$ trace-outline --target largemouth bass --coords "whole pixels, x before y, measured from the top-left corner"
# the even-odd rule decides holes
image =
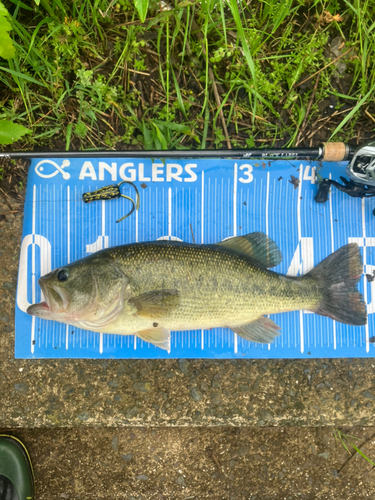
[[[235,237],[216,244],[200,245],[169,241],[144,242],[108,248],[55,270],[38,279],[46,301],[31,306],[26,310],[29,314],[98,332],[127,335],[134,335],[163,349],[170,350],[170,331],[228,327],[247,340],[264,343],[272,342],[280,333],[280,327],[264,315],[303,309],[352,325],[365,325],[367,320],[366,305],[356,287],[363,271],[361,255],[357,243],[348,244],[329,256],[310,272],[300,277],[285,276],[268,270],[281,262],[282,256],[276,244],[263,233],[253,233],[245,236]]]

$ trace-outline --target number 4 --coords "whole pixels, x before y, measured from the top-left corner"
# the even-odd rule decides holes
[[[303,178],[303,180],[310,180],[311,182],[311,184],[315,184],[316,175],[316,171],[315,167],[311,167],[308,164],[305,168]],[[311,168],[311,175],[309,175],[310,171],[310,167]],[[299,168],[303,168],[302,164]]]

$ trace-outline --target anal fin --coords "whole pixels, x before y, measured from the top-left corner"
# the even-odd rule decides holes
[[[154,328],[143,330],[136,333],[137,336],[146,342],[152,343],[155,346],[167,351],[170,352],[170,334],[169,330],[168,330],[163,327]]]
[[[271,319],[262,315],[261,317],[254,321],[250,323],[244,325],[234,326],[229,326],[233,331],[246,340],[261,343],[269,343],[273,342],[276,337],[280,335],[280,327]]]

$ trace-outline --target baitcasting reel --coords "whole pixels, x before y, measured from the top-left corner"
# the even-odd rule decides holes
[[[361,182],[370,186],[375,186],[375,142],[372,142],[357,149],[351,161],[346,170],[346,174],[354,181]]]
[[[327,201],[330,188],[333,186],[352,197],[362,198],[375,197],[375,142],[371,142],[358,148],[354,153],[346,169],[346,174],[350,180],[340,176],[342,183],[325,178],[319,185],[318,191],[315,197],[315,201],[319,203],[323,203]]]

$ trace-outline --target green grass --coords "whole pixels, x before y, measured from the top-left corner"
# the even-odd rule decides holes
[[[375,462],[370,459],[360,448],[357,442],[362,440],[355,436],[350,435],[346,434],[339,429],[335,429],[333,432],[335,438],[336,444],[341,444],[347,452],[351,459],[356,453],[360,456],[370,464],[374,469],[375,465]],[[341,471],[345,467],[348,461],[343,464]]]
[[[14,58],[0,60],[0,120],[12,120],[32,131],[16,144],[16,148],[93,149],[102,148],[165,149],[216,148],[227,147],[228,141],[233,148],[267,145],[313,145],[325,139],[361,142],[374,131],[375,117],[374,91],[375,87],[375,0],[341,0],[337,1],[271,0],[250,3],[236,0],[173,1],[165,4],[163,12],[159,1],[150,0],[146,11],[147,1],[138,1],[136,11],[133,0],[83,0],[76,2],[61,0],[21,1],[3,0],[11,16],[11,35],[15,48]],[[330,53],[330,42],[339,38],[342,43],[336,54]],[[321,104],[331,99],[334,113],[324,114]],[[320,78],[315,94],[313,90],[319,72]],[[345,53],[336,64],[331,61]]]

